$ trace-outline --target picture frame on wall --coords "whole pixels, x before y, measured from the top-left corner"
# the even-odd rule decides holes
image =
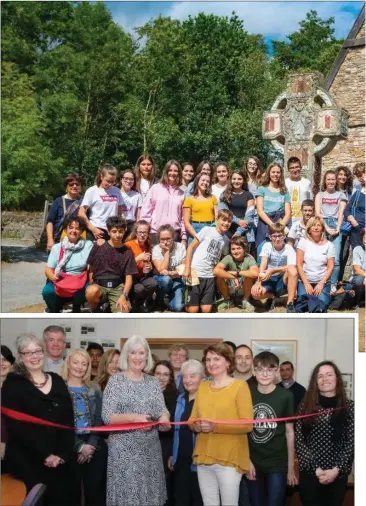
[[[285,361],[290,361],[293,365],[296,372],[297,365],[297,340],[279,340],[257,339],[251,339],[251,348],[253,353],[253,357],[260,353],[265,351],[269,351],[273,353],[278,356],[280,364]]]

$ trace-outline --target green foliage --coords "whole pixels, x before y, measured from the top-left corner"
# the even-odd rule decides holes
[[[289,36],[290,43],[275,43],[275,57],[270,59],[262,36],[248,33],[234,12],[229,18],[201,13],[182,22],[160,16],[136,30],[137,40],[113,22],[105,3],[70,2],[2,2],[2,202],[5,207],[41,208],[45,197],[52,199],[63,191],[63,178],[69,171],[76,171],[84,175],[87,185],[93,184],[97,167],[104,161],[113,163],[120,169],[133,166],[145,147],[161,168],[168,159],[188,160],[196,164],[206,157],[212,161],[226,160],[235,168],[241,168],[243,159],[250,155],[259,156],[265,165],[271,159],[271,144],[262,139],[261,128],[263,111],[270,108],[275,98],[285,87],[287,71],[305,67],[324,71],[329,66],[340,43],[333,38],[332,19],[322,21],[313,10],[300,25],[300,30]]]

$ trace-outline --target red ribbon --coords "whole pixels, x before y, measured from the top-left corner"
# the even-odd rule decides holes
[[[110,432],[132,430],[140,429],[157,426],[161,424],[166,424],[167,422],[162,422],[156,421],[150,422],[128,423],[91,427],[80,429],[52,422],[13,410],[5,407],[1,407],[1,412],[6,416],[15,420],[30,423],[52,427],[63,429],[84,431],[91,432]],[[169,422],[172,425],[187,425],[195,421],[210,421],[216,424],[241,425],[250,424],[256,424],[280,422],[288,422],[300,419],[323,415],[342,409],[348,409],[344,405],[343,407],[333,408],[314,413],[293,416],[289,417],[251,420],[223,420],[193,419],[189,421],[177,422]]]

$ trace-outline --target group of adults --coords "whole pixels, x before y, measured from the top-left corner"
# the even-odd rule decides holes
[[[335,363],[328,361],[319,362],[311,372],[307,389],[295,382],[293,364],[287,361],[280,364],[277,356],[267,350],[254,357],[249,346],[227,342],[213,343],[205,348],[202,361],[189,358],[189,350],[185,344],[173,344],[169,350],[167,361],[152,355],[148,342],[142,336],[134,335],[125,341],[122,350],[110,349],[104,353],[99,343],[90,343],[88,350],[73,349],[63,358],[66,343],[63,327],[51,326],[45,329],[42,339],[32,334],[22,334],[15,341],[15,357],[9,348],[1,345],[1,390],[3,407],[69,427],[73,430],[24,422],[6,415],[1,423],[7,434],[2,434],[2,470],[23,481],[28,491],[39,482],[47,485],[45,505],[80,505],[83,493],[83,505],[132,506],[236,506],[283,506],[287,487],[298,485],[303,506],[342,506],[354,456],[354,404],[346,395],[341,373]],[[98,432],[91,429],[104,424],[109,426],[109,432]],[[303,418],[291,419],[295,414],[310,415]],[[128,424],[128,430],[121,430],[120,424]],[[299,473],[295,463],[297,457]]]
[[[264,170],[259,159],[253,156],[246,160],[242,170],[233,172],[226,162],[219,162],[214,167],[207,161],[202,161],[195,171],[191,164],[170,160],[166,164],[158,181],[152,157],[142,154],[134,170],[126,169],[119,176],[116,167],[104,164],[98,172],[95,185],[82,194],[82,179],[75,173],[65,178],[66,194],[53,202],[47,221],[47,245],[50,252],[45,272],[47,280],[42,293],[48,312],[60,312],[66,303],[72,303],[73,312],[79,312],[87,302],[92,312],[141,312],[164,311],[211,312],[215,304],[222,311],[236,304],[248,311],[254,311],[256,304],[268,310],[274,309],[277,299],[287,294],[287,312],[325,312],[338,289],[345,289],[354,294],[354,307],[363,302],[365,287],[365,163],[357,163],[352,172],[348,167],[342,166],[324,173],[320,190],[314,197],[310,181],[301,175],[302,165],[297,157],[288,158],[288,178],[280,164],[272,163]],[[345,269],[351,247],[353,271],[351,278],[342,286]]]

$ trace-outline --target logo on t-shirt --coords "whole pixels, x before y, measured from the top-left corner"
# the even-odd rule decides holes
[[[253,430],[250,434],[252,440],[256,443],[266,443],[272,439],[275,433],[277,426],[277,422],[266,421],[261,423],[256,424],[253,426]],[[276,418],[276,414],[273,409],[270,405],[264,403],[260,403],[253,406],[255,420],[264,420]]]
[[[101,200],[104,202],[116,202],[118,201],[117,196],[101,195],[100,196]]]
[[[339,200],[339,197],[322,197],[322,205],[337,205]]]
[[[214,239],[212,239],[209,244],[207,250],[207,258],[209,262],[213,265],[216,265],[220,258],[222,250],[222,242]]]

